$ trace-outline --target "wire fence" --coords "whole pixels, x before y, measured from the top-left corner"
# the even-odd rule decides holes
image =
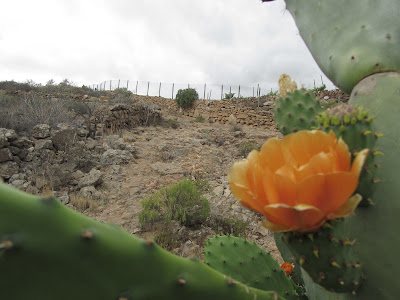
[[[197,91],[200,99],[217,100],[226,98],[226,94],[234,94],[235,97],[259,97],[273,92],[273,90],[262,87],[259,85],[251,87],[239,85],[195,84],[168,83],[144,81],[115,80],[110,80],[97,84],[90,85],[90,88],[97,90],[114,90],[118,88],[125,88],[137,95],[155,96],[167,98],[175,99],[177,93],[180,89],[193,88]]]

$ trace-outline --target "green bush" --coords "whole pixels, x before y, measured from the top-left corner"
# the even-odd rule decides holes
[[[231,93],[225,93],[225,99],[232,99],[234,97],[235,93],[229,92]]]
[[[260,150],[261,147],[254,141],[248,141],[240,144],[238,148],[239,154],[240,155],[245,157],[253,150]]]
[[[194,121],[200,123],[204,123],[205,122],[205,118],[202,116],[200,115],[196,117]]]
[[[196,90],[192,88],[188,88],[186,89],[181,90],[183,89],[178,90],[178,92],[175,100],[178,106],[178,107],[185,108],[191,108],[195,100],[198,100],[199,98],[198,94]]]
[[[202,196],[202,192],[196,183],[190,180],[185,179],[176,184],[166,187],[147,197],[142,200],[142,210],[139,214],[139,221],[142,227],[145,228],[159,222],[167,224],[172,220],[176,220],[182,225],[191,226],[203,223],[209,215],[210,209],[208,200]]]
[[[245,236],[246,236],[246,230],[249,224],[245,222],[240,220],[228,218],[217,216],[214,220],[212,227],[215,232],[215,233],[223,235],[231,235],[240,237]]]

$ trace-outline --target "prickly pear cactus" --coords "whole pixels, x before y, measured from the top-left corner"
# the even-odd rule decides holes
[[[299,264],[309,274],[313,281],[319,284],[327,290],[342,293],[354,293],[361,284],[362,266],[354,247],[356,241],[349,237],[343,227],[343,220],[336,220],[326,224],[315,232],[303,233],[294,233],[292,232],[280,234],[280,238],[290,250],[295,258],[295,262]]]
[[[366,162],[360,175],[358,188],[355,193],[359,194],[364,198],[359,205],[365,206],[374,204],[372,197],[376,185],[380,180],[376,176],[376,170],[379,166],[380,161],[379,157],[384,154],[376,146],[376,140],[383,135],[376,133],[373,124],[374,118],[369,116],[369,112],[361,107],[354,107],[343,103],[335,107],[321,113],[316,117],[317,121],[320,125],[319,129],[328,132],[332,130],[338,138],[341,137],[347,144],[354,158],[358,152],[366,148],[370,149]]]
[[[286,0],[286,6],[292,15],[303,39],[322,71],[340,88],[349,94],[355,85],[364,78],[371,74],[389,71],[400,71],[400,53],[399,49],[400,39],[398,24],[400,5],[400,1],[396,0],[309,0],[305,1],[291,0]]]
[[[298,90],[292,93],[287,93],[286,97],[279,98],[275,104],[274,111],[275,120],[278,126],[278,128],[284,135],[301,130],[308,130],[317,125],[315,117],[322,109],[319,103],[315,98],[314,94],[303,89],[304,90]]]
[[[173,255],[154,244],[135,237],[118,227],[97,222],[69,209],[53,198],[39,198],[16,190],[0,182],[0,299],[9,299],[18,300],[33,299],[50,300],[59,299],[63,300],[80,299],[90,300],[165,299],[284,299],[275,292],[263,291],[249,287],[230,279],[199,261],[180,258]]]
[[[208,240],[205,245],[204,256],[206,263],[211,267],[224,274],[249,286],[264,290],[274,290],[280,295],[288,299],[297,299],[294,283],[284,272],[270,254],[253,243],[238,237],[228,236],[216,236]]]

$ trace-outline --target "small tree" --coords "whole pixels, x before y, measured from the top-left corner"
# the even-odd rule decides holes
[[[178,107],[183,108],[187,108],[192,107],[194,101],[198,99],[200,99],[196,90],[192,88],[188,88],[186,89],[179,89],[175,99],[178,106]]]

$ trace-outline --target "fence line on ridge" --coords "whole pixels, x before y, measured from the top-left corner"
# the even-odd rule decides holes
[[[272,88],[268,89],[260,86],[260,83],[256,86],[228,85],[220,84],[222,85],[212,84],[194,84],[168,83],[144,81],[137,81],[123,80],[117,79],[119,80],[110,80],[97,84],[90,85],[89,87],[98,90],[114,90],[118,88],[125,88],[137,95],[155,96],[174,99],[179,89],[194,88],[197,92],[200,99],[215,100],[220,100],[225,98],[225,94],[234,93],[235,97],[258,97],[275,92]],[[321,75],[321,82],[323,83]],[[315,79],[314,81],[314,88],[315,86]]]
[[[216,100],[225,99],[225,94],[234,93],[235,97],[258,97],[273,92],[272,88],[268,90],[262,87],[258,84],[257,86],[251,87],[239,85],[209,84],[192,84],[168,83],[144,81],[116,80],[110,80],[97,84],[89,85],[89,87],[96,90],[114,90],[118,88],[125,88],[137,95],[155,96],[174,99],[179,89],[194,88],[197,92],[200,99]]]

